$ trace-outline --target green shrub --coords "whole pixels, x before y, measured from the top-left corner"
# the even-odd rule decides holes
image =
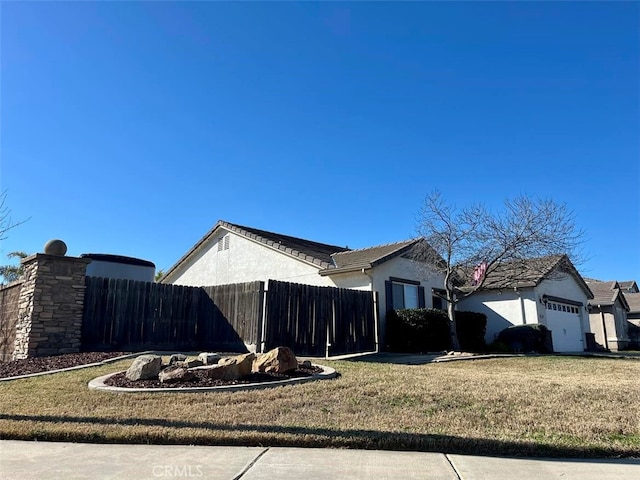
[[[507,344],[503,342],[499,341],[495,341],[488,345],[487,346],[486,350],[489,352],[494,353],[513,353],[513,351],[511,347]]]
[[[388,350],[396,352],[418,353],[448,350],[450,346],[449,323],[447,313],[437,309],[403,309],[388,311],[386,319],[386,334]]]
[[[485,340],[487,318],[485,314],[477,312],[463,311],[458,311],[456,314],[457,335],[461,350],[473,352],[481,352],[486,351],[487,346]]]
[[[539,324],[521,325],[511,326],[501,331],[498,336],[497,341],[507,344],[512,351],[517,352],[526,352],[551,353],[553,350],[552,346],[551,333],[545,325]]]

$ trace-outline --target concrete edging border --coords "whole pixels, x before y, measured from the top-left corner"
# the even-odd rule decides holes
[[[107,386],[104,382],[109,378],[124,371],[104,375],[91,380],[88,384],[89,390],[104,391],[114,393],[192,393],[215,392],[227,392],[271,388],[295,384],[300,384],[318,380],[324,380],[336,378],[338,374],[335,369],[326,366],[313,364],[314,366],[322,368],[323,372],[307,377],[300,377],[270,382],[247,384],[230,385],[211,387],[188,387],[182,388],[178,387],[166,388],[130,388]]]

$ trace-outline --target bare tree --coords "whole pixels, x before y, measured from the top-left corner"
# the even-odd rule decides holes
[[[7,232],[13,228],[27,221],[25,220],[16,222],[11,219],[10,211],[6,203],[7,191],[2,191],[4,192],[0,192],[0,240],[3,240],[7,238]]]
[[[506,200],[501,211],[491,211],[480,203],[461,208],[446,202],[437,190],[427,195],[418,218],[417,233],[427,241],[429,248],[423,248],[419,255],[435,271],[444,275],[444,297],[447,302],[452,348],[459,350],[456,328],[455,307],[460,300],[485,287],[488,279],[497,274],[505,284],[517,283],[527,276],[538,273],[544,275],[563,258],[569,259],[575,264],[580,261],[580,248],[584,239],[584,232],[576,227],[575,217],[565,204],[557,203],[552,200],[520,196],[512,200]]]

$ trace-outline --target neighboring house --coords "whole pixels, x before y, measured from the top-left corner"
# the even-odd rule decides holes
[[[634,280],[630,280],[632,281],[619,281],[617,282],[621,291],[625,294],[630,293],[640,293],[640,290],[637,284]]]
[[[639,326],[640,326],[640,293],[624,293],[625,299],[629,307],[629,310],[627,314],[627,319],[632,322]]]
[[[593,298],[592,292],[566,255],[558,255],[527,260],[522,262],[506,264],[489,274],[482,289],[463,299],[457,304],[457,309],[480,312],[487,314],[487,329],[485,338],[488,343],[493,342],[500,331],[512,325],[533,324],[544,324],[552,333],[553,345],[555,352],[583,352],[587,346],[585,334],[590,332],[590,327],[587,306],[589,299]]]
[[[627,323],[628,304],[618,282],[614,281],[607,282],[591,281],[587,283],[594,296],[589,302],[589,315],[591,330],[595,335],[595,340],[597,344],[606,349],[615,351],[623,349],[627,346],[629,341]]]
[[[627,314],[628,326],[627,324],[630,343],[629,347],[636,349],[640,349],[640,293],[635,292],[633,293],[624,293],[625,300],[626,300],[629,307],[629,310]]]
[[[416,260],[413,254],[425,245],[423,240],[415,239],[357,250],[312,241],[220,221],[184,255],[161,279],[162,283],[196,286],[209,286],[271,279],[304,284],[374,291],[379,293],[378,305],[380,324],[380,338],[384,339],[386,311],[390,308],[433,307],[442,307],[440,298],[431,294],[435,290],[442,289],[444,280],[443,275],[433,273],[426,263]]]

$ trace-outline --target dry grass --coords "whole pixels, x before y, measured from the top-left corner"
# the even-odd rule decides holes
[[[354,362],[326,362],[342,374],[339,379],[264,390],[232,393],[168,394],[117,394],[89,391],[86,383],[96,376],[128,367],[130,360],[113,365],[0,384],[0,438],[110,442],[314,446],[439,451],[461,453],[542,456],[640,456],[640,360],[626,360],[562,357],[531,357],[458,362],[417,366]]]

